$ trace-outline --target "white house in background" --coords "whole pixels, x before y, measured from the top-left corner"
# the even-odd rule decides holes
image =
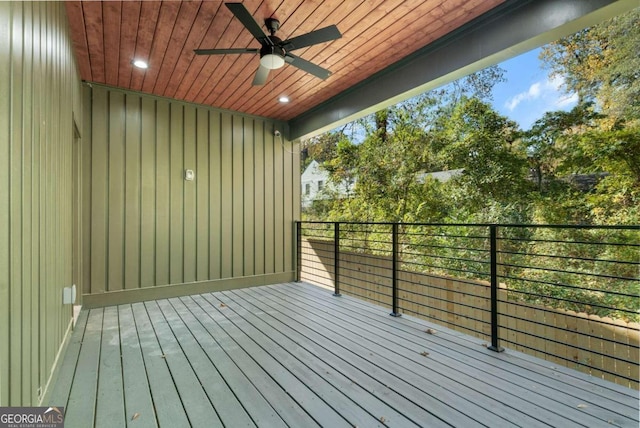
[[[321,167],[317,161],[313,160],[306,168],[301,176],[301,204],[303,208],[309,207],[314,200],[320,199],[327,196],[320,193],[327,185],[331,185],[329,181],[329,173]],[[417,180],[421,182],[425,181],[428,176],[441,182],[446,182],[453,178],[462,174],[464,169],[456,169],[454,170],[442,171],[418,174]],[[345,183],[337,189],[339,194],[346,195],[350,193],[355,183]]]
[[[318,198],[318,194],[328,182],[329,178],[329,174],[326,170],[322,169],[317,161],[313,160],[306,168],[301,176],[301,204],[303,208],[309,207],[313,201]]]
[[[321,191],[328,187],[334,195],[346,196],[350,193],[354,186],[354,182],[342,182],[337,188],[334,184],[330,182],[330,177],[328,171],[324,170],[317,161],[313,160],[306,168],[301,176],[301,204],[303,208],[309,207],[313,201],[330,197]]]
[[[446,182],[455,177],[461,176],[465,169],[456,169],[452,170],[440,171],[428,173],[423,173],[418,176],[418,181],[424,181],[428,177],[430,177],[441,182]]]

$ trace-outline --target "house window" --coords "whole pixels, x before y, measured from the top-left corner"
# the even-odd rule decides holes
[[[311,186],[310,183],[306,183],[305,186],[305,195],[310,195]]]
[[[323,187],[323,183],[324,184],[322,180],[319,180],[318,183],[318,191],[322,191]]]

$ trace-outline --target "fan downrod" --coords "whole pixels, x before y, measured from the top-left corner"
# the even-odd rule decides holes
[[[265,20],[265,24],[271,36],[274,36],[280,27],[280,21],[274,18],[268,18],[266,19]]]

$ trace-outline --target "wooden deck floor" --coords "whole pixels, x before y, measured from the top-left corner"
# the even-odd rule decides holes
[[[410,317],[392,318],[387,310],[349,297],[332,297],[331,291],[304,283],[291,283],[82,311],[49,404],[66,407],[66,427],[156,427],[238,427],[249,426],[272,427],[371,427],[378,426],[411,427],[475,426],[638,427],[638,392],[511,351],[497,354],[486,349],[481,341]]]

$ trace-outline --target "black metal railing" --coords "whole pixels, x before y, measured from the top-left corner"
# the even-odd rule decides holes
[[[640,226],[507,225],[489,224],[437,224],[298,222],[297,226],[298,246],[298,279],[334,287],[334,295],[349,294],[390,308],[392,316],[414,315],[487,340],[487,349],[500,352],[503,346],[525,352],[611,380],[638,388],[638,361],[640,326]]]

